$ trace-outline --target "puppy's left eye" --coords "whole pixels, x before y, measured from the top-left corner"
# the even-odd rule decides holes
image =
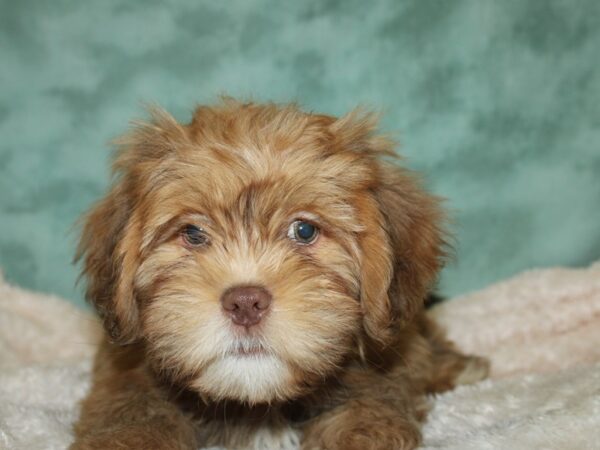
[[[305,244],[311,244],[315,242],[319,234],[319,228],[313,224],[309,222],[302,220],[295,220],[290,226],[288,230],[288,237],[300,243]]]
[[[205,231],[193,225],[187,225],[182,229],[181,235],[185,243],[193,247],[198,247],[207,244],[209,240],[207,235]]]

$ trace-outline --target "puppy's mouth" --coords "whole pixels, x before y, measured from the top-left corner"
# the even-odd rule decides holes
[[[242,357],[261,357],[270,355],[271,353],[263,344],[259,342],[249,341],[238,341],[225,353],[229,356]]]

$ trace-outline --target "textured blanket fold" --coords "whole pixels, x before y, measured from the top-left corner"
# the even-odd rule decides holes
[[[492,362],[492,378],[476,385],[462,387],[432,399],[432,409],[424,430],[424,449],[600,449],[600,262],[586,269],[547,269],[528,272],[475,293],[443,303],[432,310],[431,314],[446,327],[451,338],[464,350],[489,357]],[[0,449],[65,449],[72,440],[71,426],[78,413],[77,403],[88,390],[91,361],[100,332],[98,324],[91,316],[60,299],[15,288],[0,280]]]

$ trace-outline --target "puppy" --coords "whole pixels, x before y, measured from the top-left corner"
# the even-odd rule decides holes
[[[190,124],[180,124],[163,111],[153,110],[150,123],[139,123],[131,133],[119,140],[111,191],[85,217],[78,255],[88,282],[87,296],[103,320],[107,336],[96,357],[91,390],[82,405],[81,417],[75,427],[74,449],[192,449],[215,446],[231,449],[412,449],[420,444],[420,426],[427,412],[426,395],[486,377],[486,360],[461,355],[423,314],[424,301],[444,260],[443,216],[437,199],[422,190],[414,175],[392,163],[393,143],[376,134],[374,117],[356,111],[340,118],[302,112],[295,106],[244,104],[226,98],[214,107],[198,107]]]

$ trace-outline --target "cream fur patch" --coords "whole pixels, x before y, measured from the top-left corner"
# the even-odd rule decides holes
[[[218,398],[225,398],[242,399],[252,403],[273,400],[273,393],[282,393],[286,388],[291,374],[287,365],[274,355],[227,355],[209,364],[200,377],[190,385],[199,391],[208,393]]]

